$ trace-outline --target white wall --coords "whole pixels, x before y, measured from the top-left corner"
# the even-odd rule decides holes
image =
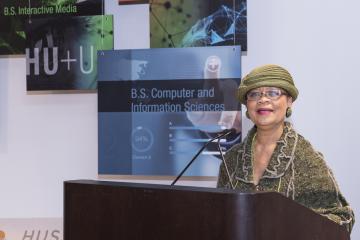
[[[299,98],[295,103],[292,121],[299,132],[312,142],[314,146],[324,154],[337,179],[343,193],[354,209],[356,215],[360,217],[360,204],[359,181],[356,179],[360,165],[358,157],[360,126],[357,122],[360,116],[357,100],[357,95],[360,88],[359,77],[360,62],[358,58],[360,54],[360,13],[360,2],[356,0],[320,0],[316,1],[304,0],[299,1],[279,0],[248,0],[248,54],[242,58],[242,66],[244,73],[261,64],[272,63],[283,65],[292,73],[300,92]],[[62,217],[62,181],[68,179],[90,178],[95,179],[97,171],[97,99],[96,94],[27,95],[25,89],[25,60],[20,57],[15,58],[0,58],[0,218],[55,217]],[[146,26],[147,15],[141,19],[135,12],[145,13],[146,7],[133,5],[124,7],[116,19],[122,26],[123,35],[117,33],[122,40],[116,43],[117,48],[145,48],[150,45],[145,41],[149,30],[140,26]],[[360,239],[360,229],[355,225],[351,239]],[[213,186],[214,182],[208,182],[203,185]],[[134,36],[138,36],[139,42],[134,41]],[[245,126],[250,126],[249,122],[244,122]],[[127,34],[130,28],[133,35]]]
[[[0,142],[0,187],[1,191],[0,218],[11,217],[53,217],[62,215],[62,183],[64,179],[92,177],[96,176],[97,170],[97,101],[96,94],[82,94],[30,95],[26,95],[26,85],[25,58],[1,58],[0,63],[0,78],[2,82],[0,92],[2,102],[0,106],[1,126],[0,138],[5,140]]]

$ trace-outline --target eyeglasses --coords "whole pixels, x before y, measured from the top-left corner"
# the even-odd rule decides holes
[[[258,90],[249,91],[246,95],[247,100],[252,101],[257,101],[263,97],[261,96],[264,96],[269,99],[271,100],[275,100],[279,99],[282,95],[288,95],[287,93],[277,88],[271,88],[273,89],[268,89],[264,91],[256,91]]]

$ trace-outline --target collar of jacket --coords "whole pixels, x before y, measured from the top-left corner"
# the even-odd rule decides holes
[[[264,173],[261,179],[268,178],[278,178],[282,177],[289,168],[294,158],[294,155],[297,143],[297,133],[289,122],[285,122],[284,130],[280,138],[277,142],[277,144],[271,157],[269,164]],[[253,170],[251,153],[252,145],[252,140],[257,130],[255,125],[249,132],[244,141],[243,147],[238,151],[238,167],[235,174],[235,179],[248,183],[253,183]]]

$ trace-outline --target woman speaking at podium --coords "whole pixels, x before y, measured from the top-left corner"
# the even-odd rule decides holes
[[[284,120],[292,114],[292,104],[298,96],[298,91],[289,72],[280,66],[274,65],[267,65],[256,68],[244,77],[238,90],[238,100],[247,107],[246,116],[255,124],[241,143],[231,148],[225,155],[224,161],[221,165],[217,184],[218,188],[230,188],[242,191],[276,191],[284,195],[345,227],[350,233],[354,222],[354,213],[341,193],[333,175],[326,163],[322,154],[314,149],[310,143],[302,136],[296,132],[291,124]]]

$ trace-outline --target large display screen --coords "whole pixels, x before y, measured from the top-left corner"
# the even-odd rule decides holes
[[[220,141],[220,147],[225,152],[233,145],[241,140],[241,122],[240,105],[236,99],[236,91],[241,79],[240,59],[241,51],[239,46],[171,48],[105,51],[98,52],[98,93],[99,155],[98,173],[102,175],[159,175],[172,176],[177,175],[204,144],[218,133],[226,129],[236,128],[235,133]],[[217,176],[221,158],[216,143],[211,143],[202,153],[196,161],[184,175],[191,176]]]
[[[79,16],[84,16],[101,15],[104,13],[103,8],[104,0],[38,0],[34,1],[16,0],[0,0],[0,55],[25,54],[26,42],[27,37],[25,29],[26,24],[31,25],[35,19],[44,18],[60,17]]]
[[[113,49],[114,42],[113,29],[113,16],[109,15],[97,15],[95,16],[81,16],[61,18],[47,18],[33,19],[31,24],[26,24],[26,69],[27,91],[33,91],[79,90],[96,90],[97,86],[97,51]]]

